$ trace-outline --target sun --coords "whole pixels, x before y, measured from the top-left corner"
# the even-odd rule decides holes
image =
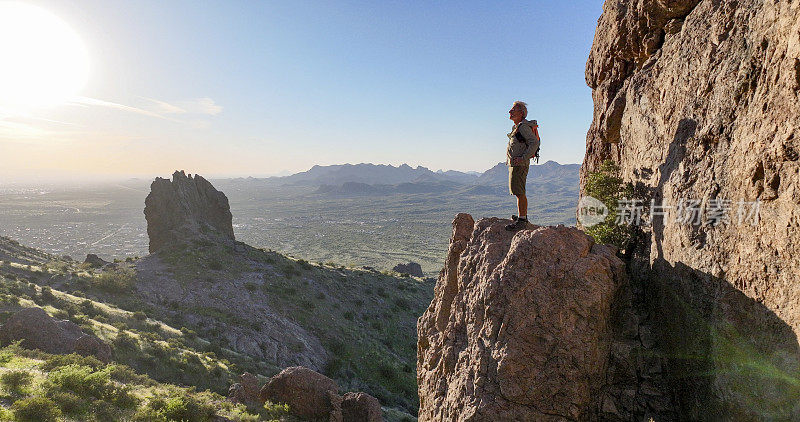
[[[16,2],[0,2],[0,111],[14,114],[27,112],[33,109],[62,104],[77,94],[87,83],[89,72],[89,59],[86,47],[75,31],[65,22],[53,14],[41,8]]]

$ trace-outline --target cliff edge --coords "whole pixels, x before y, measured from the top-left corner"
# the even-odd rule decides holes
[[[419,421],[573,420],[584,419],[596,412],[606,380],[612,337],[612,303],[626,280],[624,264],[610,247],[595,244],[590,237],[574,227],[534,227],[514,233],[503,229],[508,220],[489,218],[474,222],[469,214],[459,214],[453,222],[453,233],[445,266],[439,276],[431,305],[418,321],[418,385],[420,400]]]
[[[638,198],[653,217],[637,224],[638,238],[628,254],[631,283],[642,292],[635,300],[639,322],[654,329],[650,341],[654,355],[663,357],[664,381],[678,420],[799,420],[800,410],[795,397],[800,393],[800,356],[798,338],[800,328],[800,202],[800,119],[800,2],[795,1],[728,0],[606,0],[586,69],[586,81],[593,91],[595,117],[587,136],[585,160],[581,169],[581,191],[585,191],[587,176],[606,159],[618,163],[623,181],[633,183]],[[681,201],[697,201],[697,212],[686,221],[677,218]],[[615,405],[632,409],[638,405],[618,398]],[[658,215],[649,206],[651,200],[666,214]]]

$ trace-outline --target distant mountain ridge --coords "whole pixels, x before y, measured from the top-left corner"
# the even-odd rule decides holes
[[[403,183],[409,183],[417,181],[434,180],[439,181],[444,180],[455,181],[463,183],[476,177],[470,174],[452,170],[445,172],[438,173],[422,166],[412,167],[405,163],[396,167],[391,165],[364,163],[359,164],[345,164],[324,166],[316,165],[306,171],[279,178],[275,178],[285,183],[311,185],[328,184],[341,184],[350,182],[372,184],[384,184],[393,185]]]
[[[505,186],[508,180],[507,166],[502,162],[483,172],[464,172],[453,170],[444,170],[433,171],[423,166],[412,167],[406,163],[399,166],[367,163],[328,165],[329,166],[315,165],[311,169],[288,176],[259,179],[248,178],[245,180],[264,180],[282,185],[319,186],[318,193],[342,193],[433,192],[459,186],[490,186],[494,187]],[[531,165],[529,173],[529,181],[554,183],[559,186],[577,186],[580,164],[560,164],[554,161],[548,161],[540,165]]]

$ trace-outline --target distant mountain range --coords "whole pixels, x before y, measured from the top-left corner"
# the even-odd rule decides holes
[[[333,195],[367,195],[403,193],[432,193],[458,191],[465,194],[507,194],[508,167],[502,162],[483,172],[434,171],[422,166],[412,167],[406,164],[398,166],[366,163],[322,166],[317,165],[306,171],[287,176],[262,179],[247,178],[238,180],[260,181],[279,185],[317,187],[315,193]],[[563,191],[567,193],[577,192],[580,164],[560,164],[554,161],[548,161],[540,165],[531,165],[528,176],[529,188],[539,192],[551,193]]]

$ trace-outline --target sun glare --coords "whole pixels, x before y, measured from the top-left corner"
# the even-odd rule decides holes
[[[0,75],[0,111],[7,113],[24,113],[32,109],[62,104],[77,94],[86,84],[89,71],[89,62],[87,49],[80,38],[68,24],[53,14],[41,8],[15,2],[0,2]]]

